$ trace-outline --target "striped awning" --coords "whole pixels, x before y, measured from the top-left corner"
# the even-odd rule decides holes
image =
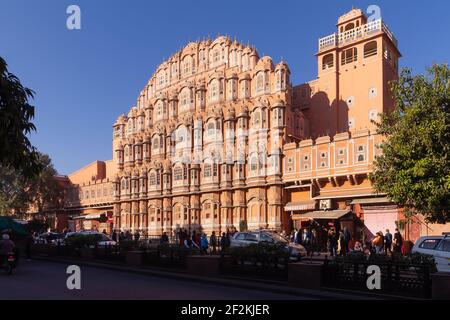
[[[310,201],[292,202],[288,202],[285,206],[285,211],[298,211],[315,209],[316,207],[316,201],[312,200],[314,201]]]
[[[293,220],[300,220],[321,219],[338,219],[350,213],[352,211],[348,210],[332,210],[328,211],[314,211],[301,214],[293,214],[292,217]]]
[[[386,203],[390,203],[391,201],[386,197],[375,197],[373,198],[367,198],[359,199],[355,199],[350,203],[353,204],[371,204]]]

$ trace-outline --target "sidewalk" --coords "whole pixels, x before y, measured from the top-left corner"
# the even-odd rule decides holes
[[[160,268],[148,267],[132,267],[117,263],[106,263],[99,261],[92,261],[78,260],[56,257],[38,256],[34,256],[35,259],[67,264],[76,264],[82,266],[86,266],[107,269],[124,272],[130,272],[159,277],[163,277],[188,281],[200,282],[256,290],[267,290],[276,293],[288,294],[308,297],[312,299],[325,300],[367,300],[390,299],[405,299],[401,297],[386,296],[384,295],[368,294],[363,292],[353,292],[335,289],[319,290],[301,289],[288,286],[287,282],[256,279],[251,279],[239,277],[222,276],[220,277],[205,277],[187,274],[182,270],[173,270],[167,271]]]

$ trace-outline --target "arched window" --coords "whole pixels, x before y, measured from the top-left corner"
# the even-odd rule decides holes
[[[153,139],[152,148],[154,150],[159,148],[159,141],[158,137],[156,137]]]
[[[156,103],[155,108],[155,118],[157,119],[161,119],[163,115],[163,102],[160,100]]]
[[[250,165],[250,171],[253,172],[257,171],[258,169],[258,160],[256,156],[254,156],[251,158]]]
[[[334,65],[334,55],[332,54],[326,54],[322,59],[322,70],[328,69],[333,67]]]
[[[207,136],[209,137],[214,136],[215,130],[215,125],[213,121],[210,121],[207,125]]]
[[[219,80],[216,79],[216,80],[211,81],[211,82],[208,89],[209,89],[209,98],[211,102],[217,101],[219,98]]]
[[[263,73],[259,73],[257,76],[256,81],[256,91],[257,93],[265,91],[264,90],[264,75]]]
[[[343,65],[357,61],[357,48],[351,48],[346,50],[341,53],[341,65]]]
[[[258,128],[261,126],[261,113],[258,109],[256,112],[255,110],[253,114],[252,123],[253,127]]]
[[[186,77],[192,74],[192,57],[188,56],[186,56],[183,60],[182,64],[183,76]]]
[[[186,109],[190,107],[191,101],[191,90],[188,88],[183,88],[180,94],[180,106],[182,109]]]
[[[366,58],[372,56],[377,55],[377,42],[375,41],[371,41],[364,45],[364,58]]]
[[[178,181],[183,180],[183,171],[181,167],[179,166],[177,166],[174,170],[174,181]]]
[[[347,31],[355,28],[355,27],[354,23],[350,23],[345,26],[345,31]]]
[[[204,163],[206,164],[204,164],[203,174],[204,178],[208,178],[211,177],[211,166],[212,165]]]

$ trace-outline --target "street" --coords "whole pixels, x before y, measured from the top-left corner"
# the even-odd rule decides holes
[[[308,299],[304,297],[238,288],[165,278],[83,266],[81,268],[81,290],[69,290],[66,286],[66,281],[69,276],[66,272],[67,265],[63,264],[36,260],[30,261],[22,260],[18,268],[14,270],[13,275],[9,276],[0,269],[0,281],[2,290],[0,290],[0,300],[11,299],[109,299],[175,299],[179,300],[188,299],[236,300],[245,299],[259,300],[276,299],[288,300],[293,299]]]

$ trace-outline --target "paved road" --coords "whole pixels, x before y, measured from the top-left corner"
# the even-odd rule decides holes
[[[33,260],[35,261],[26,261],[22,260],[20,265],[12,276],[7,275],[0,269],[0,300],[7,299],[141,299],[218,299],[228,300],[253,299],[257,300],[272,299],[308,299],[303,297],[231,287],[165,278],[83,266],[81,268],[81,290],[68,290],[66,286],[67,275],[66,271],[67,265],[61,263]]]

